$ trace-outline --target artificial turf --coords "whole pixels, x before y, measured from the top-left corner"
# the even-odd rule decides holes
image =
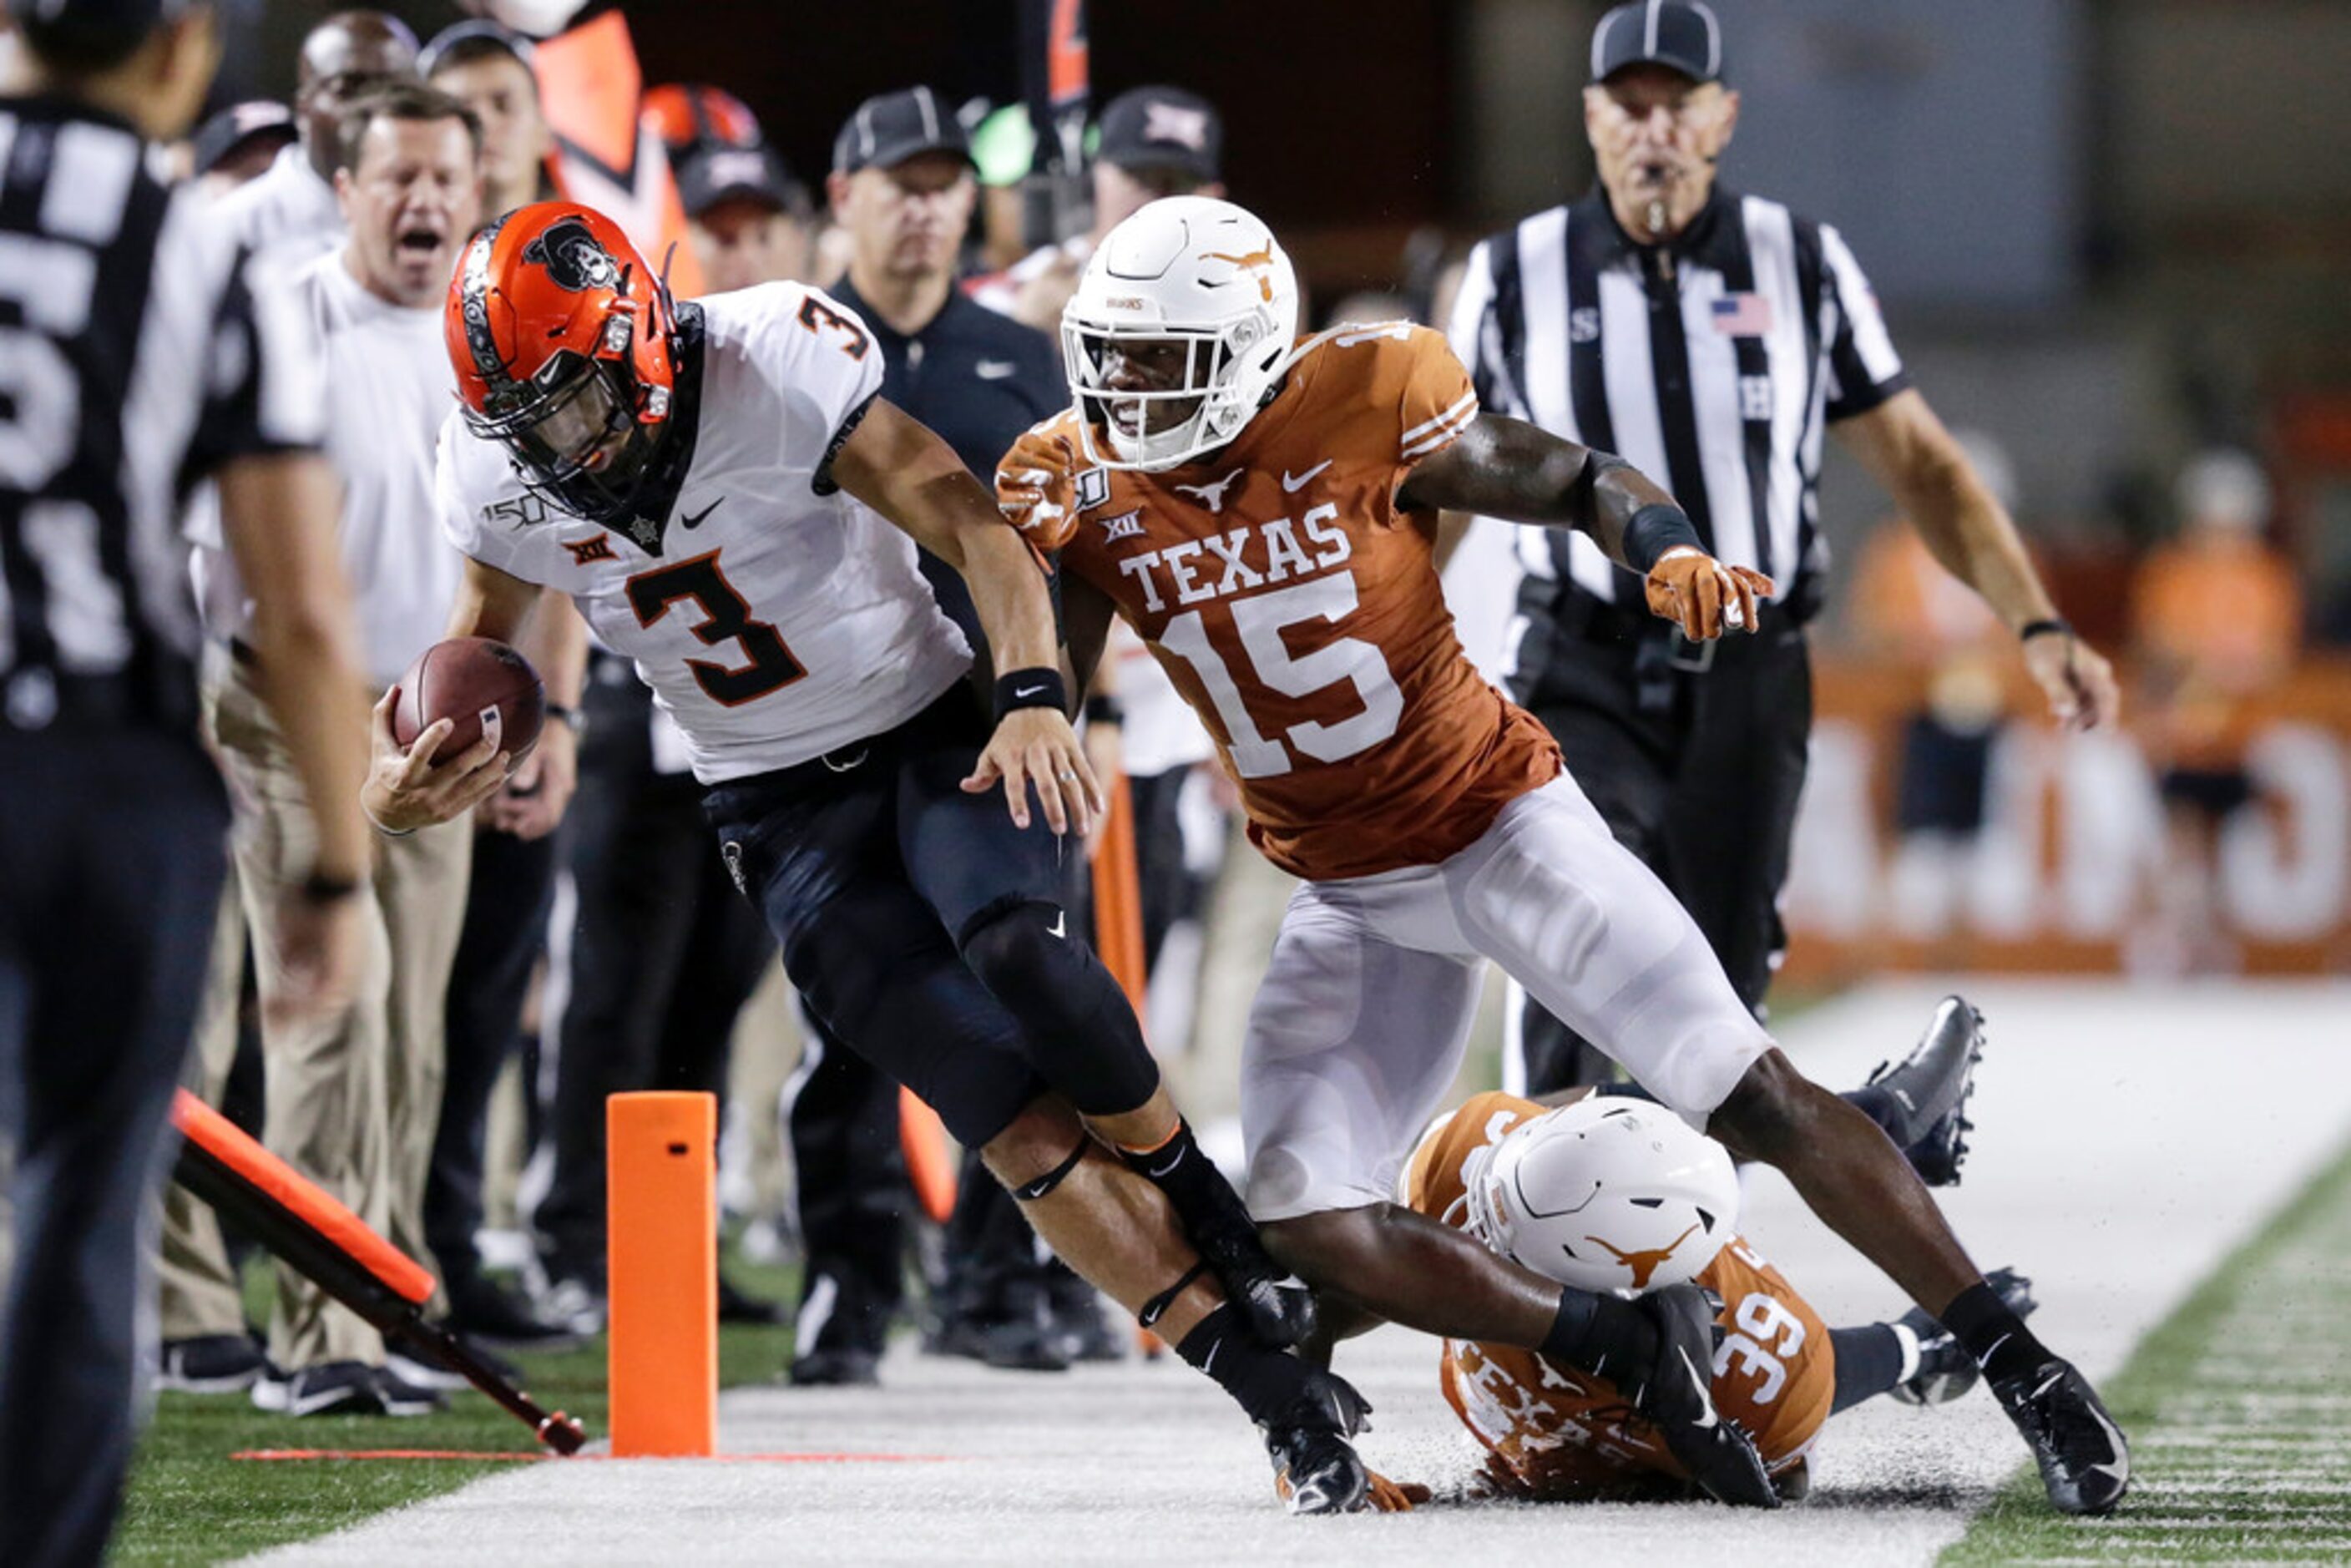
[[[2351,1562],[2351,1150],[2347,1150],[2258,1233],[2237,1249],[2140,1346],[2101,1392],[2133,1445],[2133,1489],[2111,1518],[2071,1521],[2050,1511],[2036,1474],[2029,1466],[1939,1560],[1944,1568],[1995,1564],[2322,1563]]]
[[[298,1420],[256,1410],[244,1395],[162,1394],[134,1463],[110,1560],[121,1564],[206,1564],[330,1532],[390,1509],[451,1490],[512,1464],[503,1460],[237,1460],[234,1453],[274,1448],[457,1450],[527,1454],[541,1451],[524,1425],[471,1389],[452,1395],[448,1410],[417,1418],[324,1415]],[[608,1435],[605,1342],[601,1334],[574,1349],[512,1354],[525,1374],[522,1384],[545,1408],[563,1410],[583,1421],[591,1441]],[[721,1385],[772,1380],[783,1373],[790,1359],[790,1328],[729,1324],[719,1329]],[[729,1260],[727,1277],[756,1295],[786,1302],[796,1297],[796,1270],[761,1268]],[[254,1303],[256,1270],[247,1280],[249,1312]]]

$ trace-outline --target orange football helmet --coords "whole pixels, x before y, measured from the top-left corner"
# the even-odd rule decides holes
[[[745,148],[760,146],[765,139],[756,115],[738,99],[721,89],[708,85],[672,83],[648,89],[642,100],[641,121],[654,131],[675,159],[716,145]]]
[[[522,206],[485,228],[467,245],[452,276],[444,331],[468,428],[506,446],[528,484],[566,510],[591,521],[621,522],[658,468],[674,399],[675,314],[670,294],[616,224],[578,204],[550,202]]]

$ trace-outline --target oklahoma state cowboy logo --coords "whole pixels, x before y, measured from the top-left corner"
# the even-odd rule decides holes
[[[615,287],[621,276],[618,263],[580,218],[566,217],[550,225],[525,247],[523,260],[543,266],[557,287],[580,293],[592,287]]]

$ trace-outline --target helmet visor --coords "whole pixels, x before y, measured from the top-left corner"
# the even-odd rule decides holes
[[[626,505],[646,466],[656,440],[637,420],[634,396],[620,363],[568,354],[559,356],[534,380],[532,393],[503,416],[467,415],[474,431],[504,444],[534,487],[544,490],[567,509],[592,520],[608,520]]]

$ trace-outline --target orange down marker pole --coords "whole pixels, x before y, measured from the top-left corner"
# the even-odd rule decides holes
[[[1134,809],[1126,779],[1122,773],[1102,780],[1107,809],[1092,864],[1096,951],[1102,963],[1123,989],[1140,1021],[1145,1016],[1147,984]]]
[[[607,1101],[609,1352],[611,1452],[617,1457],[707,1457],[716,1451],[717,1375],[716,1314],[716,1099],[711,1092],[613,1093]]]

